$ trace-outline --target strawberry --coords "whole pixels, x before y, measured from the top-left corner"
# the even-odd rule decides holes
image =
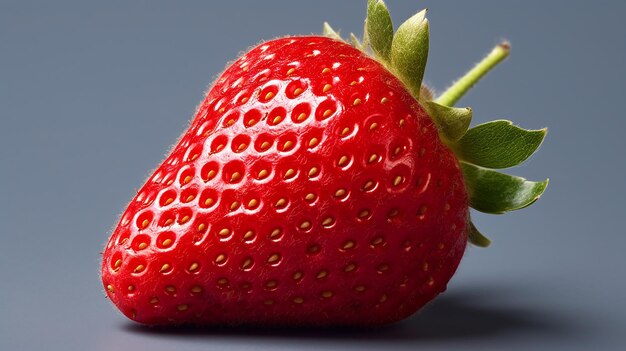
[[[369,1],[365,41],[348,45],[326,24],[326,36],[287,37],[266,42],[248,51],[222,73],[199,106],[188,130],[130,203],[108,241],[102,259],[102,279],[108,298],[129,318],[143,324],[377,325],[395,322],[409,316],[444,290],[462,258],[468,241],[483,247],[490,242],[471,224],[469,206],[483,212],[500,213],[524,207],[538,199],[548,182],[533,182],[494,171],[524,162],[540,145],[546,130],[526,131],[506,121],[491,122],[468,129],[472,109],[451,107],[466,90],[508,53],[508,45],[500,45],[473,70],[436,99],[421,83],[428,49],[428,22],[423,11],[408,19],[394,34],[388,12],[382,1]]]

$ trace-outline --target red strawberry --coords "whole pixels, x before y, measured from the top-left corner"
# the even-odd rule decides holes
[[[525,131],[502,121],[467,129],[471,110],[449,108],[455,99],[442,97],[444,105],[430,101],[421,84],[429,28],[422,12],[408,20],[394,35],[381,30],[389,17],[383,2],[369,1],[367,33],[377,59],[336,39],[314,36],[281,38],[257,46],[229,66],[210,90],[189,127],[171,153],[148,180],[126,210],[103,252],[102,278],[108,296],[127,317],[144,324],[192,323],[199,324],[377,325],[405,319],[445,289],[463,254],[468,238],[481,245],[486,241],[469,222],[469,205],[487,212],[501,212],[526,206],[540,195],[546,183],[533,183],[478,166],[501,168],[522,162],[540,144],[544,131]],[[526,150],[526,156],[511,160],[510,153],[485,155],[484,149],[496,149],[505,147]],[[418,48],[416,59],[402,53],[408,47]],[[510,137],[504,143],[488,136],[493,132]],[[465,89],[457,84],[450,91],[460,97]],[[404,59],[413,59],[413,65],[402,64]],[[407,27],[416,36],[407,39]]]

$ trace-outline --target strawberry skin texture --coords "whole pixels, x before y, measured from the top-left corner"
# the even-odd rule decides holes
[[[109,299],[129,318],[142,324],[299,325],[378,325],[396,322],[412,314],[444,290],[466,249],[468,222],[468,198],[455,154],[442,144],[434,123],[400,81],[379,63],[346,43],[323,37],[306,36],[277,39],[255,47],[228,67],[205,97],[189,127],[172,151],[132,200],[110,238],[103,255],[102,280]]]

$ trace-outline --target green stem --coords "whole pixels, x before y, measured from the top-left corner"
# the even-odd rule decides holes
[[[503,42],[499,44],[484,58],[473,68],[457,81],[436,99],[436,102],[441,105],[448,106],[454,106],[455,103],[485,75],[499,63],[507,57],[510,51],[510,44],[507,42]]]

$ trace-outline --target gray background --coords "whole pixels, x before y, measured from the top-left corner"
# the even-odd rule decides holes
[[[425,81],[441,90],[504,37],[513,43],[512,56],[459,103],[474,107],[475,123],[507,117],[528,128],[549,127],[549,134],[540,152],[515,172],[533,179],[552,178],[546,194],[534,207],[505,216],[476,216],[479,227],[495,241],[491,249],[470,248],[447,292],[412,319],[380,330],[153,330],[137,327],[116,311],[104,297],[99,278],[99,254],[119,213],[185,127],[208,84],[242,51],[261,40],[289,34],[318,32],[324,19],[345,32],[361,33],[365,1],[271,1],[175,2],[171,1],[37,2],[0,1],[0,350],[207,350],[211,349],[274,350],[291,348],[384,349],[505,349],[618,350],[626,343],[624,199],[624,160],[626,120],[624,115],[626,46],[625,1],[388,1],[396,24],[422,7],[430,8],[431,50]]]

